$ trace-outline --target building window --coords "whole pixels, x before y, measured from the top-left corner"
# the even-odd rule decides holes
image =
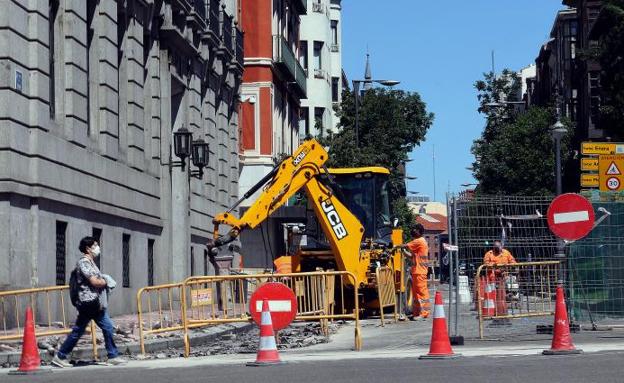
[[[192,246],[191,245],[190,252],[190,274],[191,276],[195,275],[195,269],[194,254],[194,250]]]
[[[314,44],[314,67],[315,73],[322,70],[322,56],[323,42],[315,41]]]
[[[318,134],[322,136],[324,131],[324,118],[325,108],[316,108],[314,109],[315,117],[315,128],[318,133]]]
[[[103,270],[102,265],[102,260],[101,262],[102,256],[103,245],[102,242],[102,229],[93,227],[95,228],[92,228],[92,236],[98,243],[100,247],[101,251],[100,256],[95,259],[96,264],[98,268],[99,268],[101,272]]]
[[[331,39],[332,45],[337,46],[338,46],[338,21],[336,20],[332,20],[331,23]]]
[[[154,246],[155,240],[153,239],[148,239],[147,254],[147,258],[148,266],[147,264],[148,278],[148,285],[153,287],[154,283]]]
[[[56,285],[66,285],[66,238],[67,222],[56,221]]]
[[[128,234],[123,234],[122,241],[122,272],[123,282],[122,286],[125,288],[130,288],[130,244],[131,236]]]
[[[308,107],[301,107],[299,113],[299,131],[300,139],[305,139],[310,136],[309,119],[309,111]]]
[[[99,61],[97,56],[98,50],[98,45],[95,36],[95,29],[96,23],[94,23],[95,14],[96,12],[97,0],[87,0],[87,53],[86,57],[87,59],[86,65],[87,75],[87,133],[92,134],[93,130],[91,125],[96,123],[97,119],[96,116],[97,104],[94,99],[97,94],[96,85],[97,87],[97,81],[98,65]]]
[[[57,64],[56,61],[56,42],[58,41],[58,37],[56,33],[57,20],[59,5],[59,0],[51,0],[49,3],[49,23],[48,28],[49,36],[49,104],[50,118],[54,120],[56,112],[55,108],[56,98],[55,89],[56,83],[55,78],[56,72],[55,68]]]
[[[204,261],[204,275],[208,275],[208,265],[209,261],[208,252],[207,250],[204,250],[204,257],[203,255]]]
[[[340,79],[337,77],[332,77],[332,102],[339,102],[339,94],[340,96],[339,87],[339,83]]]
[[[300,64],[307,73],[308,67],[308,42],[304,40],[301,40],[299,44],[299,60]]]

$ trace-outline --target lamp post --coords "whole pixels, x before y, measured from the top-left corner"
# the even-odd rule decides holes
[[[354,91],[355,107],[355,137],[356,147],[359,147],[359,96],[360,98],[359,89],[361,83],[377,83],[384,86],[394,86],[400,84],[400,81],[390,80],[378,80],[366,79],[364,80],[352,80],[353,87]]]
[[[556,188],[556,195],[560,195],[562,192],[562,179],[561,172],[562,168],[561,161],[561,140],[567,131],[565,127],[557,117],[556,123],[552,126],[551,131],[553,138],[555,142],[555,166]]]
[[[557,113],[557,122],[552,126],[551,131],[555,144],[555,167],[556,189],[556,194],[558,197],[562,192],[561,167],[561,140],[566,132],[566,127],[560,122],[559,113]],[[557,252],[556,257],[560,258],[562,263],[564,262],[566,257],[565,250],[565,244],[563,240],[559,238],[557,241]],[[565,272],[561,266],[558,273],[558,283],[561,284],[566,280]]]

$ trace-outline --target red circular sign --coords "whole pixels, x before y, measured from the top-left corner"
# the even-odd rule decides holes
[[[620,186],[620,182],[618,178],[616,177],[611,177],[607,179],[606,184],[607,188],[610,190],[618,190]]]
[[[548,209],[547,215],[549,228],[556,236],[566,240],[577,240],[583,238],[590,232],[594,225],[595,217],[593,206],[587,199],[580,195],[572,193],[568,193],[559,196],[553,200]]]
[[[254,321],[259,325],[261,324],[261,316],[263,301],[267,299],[269,306],[269,310],[271,314],[272,325],[274,330],[279,330],[288,326],[295,318],[297,311],[297,303],[295,295],[293,291],[283,283],[270,282],[262,285],[252,294],[249,305],[249,310]]]

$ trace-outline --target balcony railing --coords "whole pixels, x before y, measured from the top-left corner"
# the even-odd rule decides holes
[[[208,22],[209,28],[216,32],[220,36],[219,29],[219,24],[220,0],[205,0],[208,7]]]
[[[279,67],[290,82],[294,81],[297,85],[299,93],[305,96],[307,81],[305,72],[297,59],[288,42],[284,37],[277,35],[279,36],[274,36],[274,60]]]
[[[232,36],[233,32],[233,17],[227,14],[223,8],[222,11],[222,22],[221,27],[222,25],[221,32],[222,40],[223,44],[228,52],[233,53],[233,40]]]
[[[312,4],[312,11],[318,13],[325,13],[325,11],[324,7],[322,3],[318,3],[314,2]]]
[[[242,31],[237,27],[234,28],[235,34],[235,57],[238,64],[242,67],[244,63],[244,36]]]
[[[201,19],[206,20],[206,8],[204,0],[195,0],[193,1],[194,5],[194,12],[198,14]]]

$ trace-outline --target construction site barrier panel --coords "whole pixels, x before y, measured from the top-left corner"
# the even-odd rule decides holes
[[[2,326],[2,332],[0,336],[0,341],[22,341],[24,332],[23,320],[27,306],[31,308],[35,324],[35,336],[40,337],[70,334],[72,328],[75,311],[69,298],[69,285],[24,289],[0,292],[0,322]],[[98,359],[95,324],[92,320],[87,330],[91,335],[93,355],[94,359]],[[68,312],[72,313],[72,319],[68,318]]]
[[[382,327],[385,326],[384,315],[384,309],[387,307],[392,307],[394,320],[396,322],[398,321],[397,302],[395,288],[395,274],[392,268],[386,267],[380,267],[376,269],[376,276],[378,291],[379,303],[379,307]]]
[[[254,291],[261,285],[268,282],[282,282],[294,291],[297,302],[297,310],[295,321],[319,321],[322,329],[327,334],[327,322],[342,319],[355,321],[355,350],[361,350],[361,333],[359,319],[358,289],[355,275],[349,272],[337,271],[324,271],[320,272],[278,274],[211,276],[198,276],[187,278],[182,284],[182,323],[184,331],[185,357],[190,354],[189,330],[202,327],[225,323],[253,321],[248,309],[249,300]],[[353,287],[345,288],[346,282]]]
[[[140,289],[137,293],[138,324],[141,352],[145,355],[145,340],[146,336],[168,332],[184,331],[183,318],[184,308],[182,300],[183,295],[182,293],[183,283],[177,283],[175,284],[167,284],[145,287]]]
[[[555,305],[555,296],[559,275],[560,261],[543,261],[541,262],[528,262],[503,265],[482,265],[478,267],[475,277],[476,302],[479,324],[479,338],[484,339],[484,320],[509,320],[517,318],[536,317],[554,315]]]

